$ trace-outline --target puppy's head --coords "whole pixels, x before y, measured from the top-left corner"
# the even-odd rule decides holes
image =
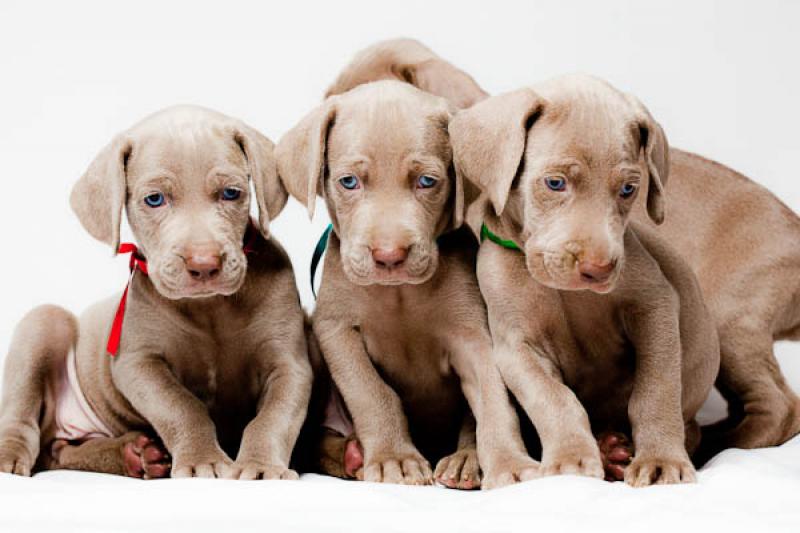
[[[602,293],[613,290],[624,262],[624,233],[630,211],[642,187],[647,189],[647,207],[650,217],[658,224],[664,219],[663,188],[668,175],[668,145],[663,131],[638,100],[619,92],[600,80],[583,76],[568,76],[537,86],[536,90],[524,89],[491,98],[459,113],[450,125],[456,170],[483,189],[498,216],[506,211],[519,234],[513,236],[525,251],[528,270],[535,279],[548,286],[568,290],[587,289]]]
[[[117,249],[119,243],[121,214],[125,205],[130,226],[147,261],[150,278],[159,292],[170,299],[227,295],[237,292],[243,282],[247,263],[242,250],[243,238],[249,223],[250,185],[251,180],[259,210],[258,228],[266,238],[269,220],[279,214],[288,196],[277,177],[272,143],[259,133],[238,121],[212,111],[196,107],[180,106],[156,113],[114,139],[96,158],[72,190],[70,203],[87,232]]]
[[[452,112],[445,100],[400,82],[382,81],[360,86],[342,95],[330,97],[282,138],[276,150],[279,174],[289,192],[313,213],[316,195],[323,194],[335,229],[340,242],[344,272],[352,282],[360,285],[421,283],[429,279],[437,268],[438,252],[435,239],[444,232],[461,224],[463,212],[463,190],[453,171],[447,127]]]

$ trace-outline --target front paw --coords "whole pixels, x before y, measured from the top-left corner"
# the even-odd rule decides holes
[[[414,450],[409,452],[385,452],[374,454],[367,460],[363,469],[363,477],[364,481],[414,485],[432,485],[432,472],[428,462],[418,451]]]
[[[39,450],[25,443],[25,439],[8,437],[9,438],[0,438],[0,473],[7,473],[25,476],[30,476]]]
[[[285,466],[269,463],[252,459],[237,459],[230,468],[227,476],[229,479],[250,480],[296,480],[300,477],[297,472]]]
[[[232,461],[219,447],[209,450],[194,450],[184,453],[175,453],[173,459],[172,473],[171,478],[188,478],[192,477],[205,478],[223,478],[230,477],[230,471],[232,467]]]
[[[577,475],[604,479],[604,470],[598,446],[593,440],[589,440],[585,443],[569,445],[563,445],[551,452],[545,451],[542,462],[542,474],[546,476],[555,475]]]
[[[491,465],[484,468],[483,472],[482,489],[489,490],[506,486],[519,482],[534,479],[541,476],[541,468],[538,462],[526,455],[520,454],[512,456],[505,456],[500,460]]]
[[[696,471],[687,455],[684,453],[673,456],[645,455],[636,455],[630,465],[626,468],[624,478],[626,483],[634,487],[643,487],[658,484],[667,484],[690,483],[696,482]]]
[[[463,489],[468,490],[480,488],[481,482],[481,477],[476,448],[471,448],[458,450],[454,453],[441,459],[438,463],[433,476],[435,481],[449,488]]]

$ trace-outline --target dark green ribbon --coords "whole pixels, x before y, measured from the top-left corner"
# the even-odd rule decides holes
[[[488,238],[491,241],[505,248],[514,250],[521,251],[521,249],[514,241],[510,240],[503,239],[498,236],[490,231],[484,222],[481,227],[481,242]]]
[[[332,224],[329,224],[322,234],[317,244],[313,253],[310,269],[310,277],[312,292],[315,299],[317,297],[314,286],[314,282],[315,276],[318,266],[327,246],[328,240],[333,228]]]

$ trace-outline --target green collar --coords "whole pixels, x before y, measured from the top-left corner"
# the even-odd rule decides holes
[[[505,248],[514,250],[521,251],[521,249],[514,241],[510,240],[503,239],[491,232],[488,228],[484,222],[481,227],[480,238],[481,242],[488,238],[491,241]]]

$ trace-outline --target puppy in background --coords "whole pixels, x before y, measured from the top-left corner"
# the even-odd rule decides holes
[[[280,246],[268,237],[268,222],[283,209],[287,195],[276,174],[272,142],[245,124],[213,111],[189,106],[170,108],[150,116],[110,141],[72,190],[71,204],[87,232],[117,252],[124,209],[139,248],[125,247],[122,251],[133,251],[131,281],[126,292],[92,306],[79,319],[64,309],[48,305],[30,311],[17,328],[6,360],[0,414],[0,471],[28,475],[34,470],[64,468],[145,477],[297,478],[288,460],[305,415],[312,384],[304,331],[304,320],[289,259]],[[258,205],[258,222],[250,221],[250,202]]]
[[[656,224],[664,219],[663,189],[669,173],[668,144],[663,131],[639,101],[592,77],[569,76],[489,99],[459,113],[450,124],[456,171],[482,188],[482,199],[473,204],[468,217],[473,230],[483,238],[476,271],[488,308],[496,362],[504,380],[534,424],[542,441],[542,467],[545,474],[569,473],[600,477],[619,478],[634,486],[695,481],[695,471],[689,456],[699,445],[700,433],[695,417],[713,385],[720,364],[717,333],[692,270],[679,254],[647,227],[627,221],[640,189],[645,192],[648,214]],[[632,435],[633,447],[627,446],[617,432]],[[602,459],[594,434],[601,434]]]
[[[332,222],[317,305],[311,321],[325,361],[345,403],[343,408],[330,407],[328,421],[341,435],[328,435],[321,444],[321,465],[325,473],[354,476],[369,481],[414,484],[437,482],[456,489],[490,488],[537,476],[539,466],[526,453],[519,434],[518,420],[498,372],[491,360],[491,344],[484,305],[474,273],[477,242],[466,230],[457,231],[462,222],[465,197],[471,197],[453,171],[447,126],[454,110],[446,101],[401,82],[386,80],[363,85],[328,98],[282,138],[276,150],[279,173],[289,193],[313,212],[318,192],[325,199]],[[433,473],[429,461],[437,463]]]

